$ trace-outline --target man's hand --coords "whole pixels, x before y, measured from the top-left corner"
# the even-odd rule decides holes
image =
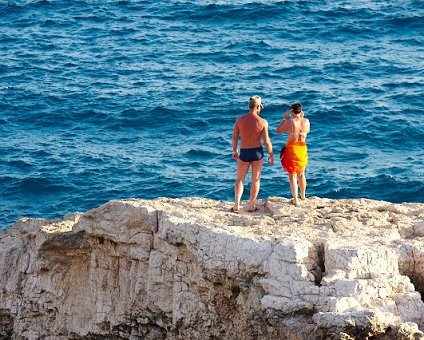
[[[236,160],[240,159],[239,158],[239,154],[238,151],[233,151],[232,157]]]
[[[270,165],[274,164],[274,155],[273,153],[269,155],[268,160],[268,164]]]

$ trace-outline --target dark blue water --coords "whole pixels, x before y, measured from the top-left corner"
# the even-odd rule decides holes
[[[300,100],[313,129],[308,137],[310,160],[307,172],[309,195],[334,198],[364,197],[395,202],[424,202],[424,2],[407,0],[388,2],[373,0],[343,1],[152,1],[102,1],[98,0],[62,1],[3,1],[0,6],[0,228],[6,228],[19,217],[56,217],[71,212],[88,210],[111,199],[197,196],[232,201],[235,164],[231,157],[231,132],[236,117],[246,112],[248,97],[258,94],[266,103],[262,115],[269,121],[274,149],[282,147],[284,136],[274,134],[282,113],[290,103]],[[280,166],[264,167],[260,198],[289,195],[288,180]]]

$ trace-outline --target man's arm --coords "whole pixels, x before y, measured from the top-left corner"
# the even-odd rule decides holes
[[[239,157],[239,155],[237,149],[238,141],[240,133],[238,125],[238,120],[236,120],[233,130],[232,141],[232,155],[234,159],[238,159]]]
[[[272,144],[269,136],[268,129],[268,123],[265,119],[264,123],[264,127],[262,132],[262,136],[264,144],[265,147],[269,155],[268,162],[269,164],[273,164],[274,162],[274,157]]]

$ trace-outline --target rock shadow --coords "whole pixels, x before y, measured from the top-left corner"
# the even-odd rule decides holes
[[[324,244],[322,243],[318,243],[314,245],[314,247],[310,250],[309,255],[309,257],[315,259],[315,266],[312,268],[311,272],[314,277],[314,284],[319,287],[322,285],[322,278],[324,277],[325,273],[325,251]]]
[[[408,277],[414,286],[416,291],[420,293],[422,302],[424,302],[424,250],[413,247],[415,248],[408,249],[407,253],[400,257],[399,262],[399,270],[400,274]]]

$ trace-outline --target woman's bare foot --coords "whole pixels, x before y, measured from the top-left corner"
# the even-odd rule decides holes
[[[249,202],[249,205],[248,212],[253,212],[257,210],[258,210],[258,209],[255,204],[254,201],[253,203],[251,202]]]
[[[293,204],[295,206],[299,205],[298,204],[297,199],[292,198],[291,200],[291,204]]]

